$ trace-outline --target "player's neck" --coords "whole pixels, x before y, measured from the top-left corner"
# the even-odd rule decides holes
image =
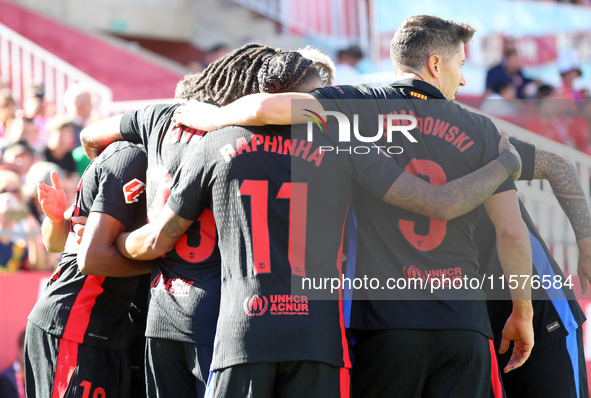
[[[427,74],[427,73],[414,72],[406,71],[396,70],[396,74],[397,80],[412,79],[421,80],[432,85],[433,86],[439,89],[439,85],[438,85],[436,80],[432,79],[431,80]]]

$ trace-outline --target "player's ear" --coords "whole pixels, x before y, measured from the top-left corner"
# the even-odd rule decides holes
[[[439,56],[437,55],[433,55],[429,57],[427,64],[427,72],[435,78],[439,78],[441,71],[443,63],[443,59]]]

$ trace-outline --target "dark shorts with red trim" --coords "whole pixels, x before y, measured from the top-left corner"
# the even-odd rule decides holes
[[[209,345],[201,345],[164,339],[147,337],[146,342],[146,378],[148,397],[204,398],[213,351],[213,347]]]
[[[127,398],[130,394],[130,381],[131,369],[128,350],[110,350],[100,349],[60,338],[47,333],[33,323],[28,322],[26,330],[25,347],[25,382],[26,394],[28,398]]]
[[[542,347],[535,347],[527,361],[519,368],[502,375],[507,397],[512,398],[528,398],[549,397],[572,398],[589,398],[589,392],[587,376],[587,371],[584,353],[582,327],[579,327],[575,332],[562,339]],[[501,368],[508,362],[510,355],[510,350],[506,354],[498,356]]]
[[[206,394],[206,398],[219,398],[223,397],[230,398],[240,397],[249,398],[307,398],[311,397],[334,398],[350,398],[350,391],[349,368],[338,368],[321,362],[309,361],[294,361],[292,362],[263,363],[243,364],[217,370],[211,372]]]
[[[365,331],[352,331],[353,342],[352,353],[353,367],[351,383],[353,397],[366,398],[378,397],[417,398],[451,397],[456,398],[502,398],[504,395],[492,341],[479,332],[467,330],[434,330],[402,329],[400,330]]]

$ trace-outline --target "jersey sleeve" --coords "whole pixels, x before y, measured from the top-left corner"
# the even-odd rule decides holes
[[[154,105],[150,105],[133,113],[129,113],[124,115],[120,123],[120,131],[124,140],[135,143],[141,143],[145,147],[147,146],[148,138],[153,130],[162,114],[170,110],[171,107],[178,107],[178,105],[162,104],[158,104]]]
[[[179,168],[179,173],[174,177],[171,191],[168,199],[167,204],[177,215],[187,220],[195,220],[200,216],[207,202],[208,196],[207,185],[211,178],[211,172],[206,154],[209,138],[209,133],[198,144],[193,156],[185,156]]]
[[[517,139],[515,138],[510,138],[511,145],[514,145],[520,156],[522,161],[522,172],[519,180],[530,181],[534,179],[535,163],[535,146]]]
[[[310,94],[320,101],[328,100],[351,99],[372,99],[374,98],[369,91],[362,89],[366,86],[359,86],[344,85],[340,86],[332,86],[314,89]]]
[[[370,88],[364,85],[356,86],[342,85],[344,86],[336,86],[319,88],[309,93],[318,100],[326,111],[337,111],[343,113],[352,119],[354,114],[361,114],[362,116],[366,114],[377,115],[379,112],[375,98],[372,94]],[[356,100],[368,100],[366,101],[354,101]]]
[[[145,206],[145,202],[139,200],[145,189],[145,179],[147,164],[147,159],[144,151],[137,147],[128,147],[123,150],[119,150],[101,162],[98,174],[98,192],[89,212],[99,212],[107,214],[118,220],[127,228],[131,225],[136,211],[142,211],[137,208]]]

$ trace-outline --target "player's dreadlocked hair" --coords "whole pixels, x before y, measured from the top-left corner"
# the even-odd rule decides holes
[[[315,79],[320,80],[319,72],[313,65],[312,61],[303,57],[299,52],[284,52],[267,59],[263,64],[258,73],[258,79],[261,92],[272,93],[279,93],[293,91],[298,91],[299,88]]]
[[[253,43],[245,45],[223,56],[209,65],[201,74],[189,74],[179,84],[183,88],[175,94],[178,99],[195,99],[221,106],[226,105],[243,96],[259,92],[259,85],[257,79],[257,73],[264,61],[268,58],[276,54],[281,50]]]

